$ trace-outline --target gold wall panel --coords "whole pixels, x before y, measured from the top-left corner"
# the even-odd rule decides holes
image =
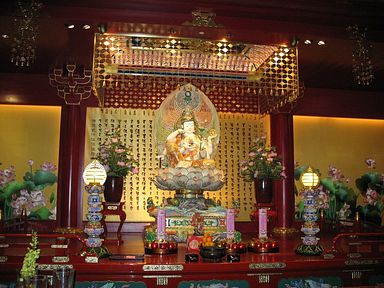
[[[155,203],[160,205],[165,198],[173,196],[174,192],[157,189],[151,180],[155,176],[159,163],[156,157],[157,150],[154,145],[155,141],[153,132],[155,114],[155,110],[111,108],[87,108],[87,128],[86,135],[85,166],[93,158],[97,156],[98,146],[104,140],[105,130],[115,128],[120,125],[123,141],[133,146],[133,150],[139,161],[140,174],[128,175],[125,179],[125,187],[122,201],[126,201],[124,208],[127,214],[127,222],[145,222],[155,220],[146,213],[146,201],[148,197],[152,197]],[[217,168],[222,169],[227,177],[227,183],[221,190],[213,192],[205,192],[205,196],[221,202],[223,207],[231,208],[235,200],[240,202],[240,212],[236,221],[250,221],[249,215],[252,210],[255,200],[253,183],[244,182],[240,177],[239,169],[241,161],[246,158],[250,146],[256,137],[262,134],[269,134],[269,116],[261,118],[256,114],[219,113],[221,128],[220,142],[218,152],[215,158]],[[83,207],[83,219],[87,209],[86,204]],[[82,203],[87,203],[85,190]]]

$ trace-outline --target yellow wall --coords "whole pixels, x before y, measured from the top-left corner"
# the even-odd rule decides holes
[[[345,176],[351,178],[351,186],[357,193],[358,191],[354,184],[355,180],[369,170],[364,161],[368,158],[372,158],[376,160],[378,172],[384,172],[384,152],[382,140],[384,133],[384,120],[375,120],[320,117],[294,116],[294,159],[301,165],[311,165],[316,168],[320,169],[323,177],[327,176],[328,168],[329,164],[341,170]]]
[[[29,168],[28,161],[30,159],[34,161],[33,170],[39,169],[41,164],[45,162],[50,162],[58,166],[61,107],[35,106],[11,105],[0,105],[0,156],[1,170],[5,169],[12,165],[16,168],[16,179],[20,181]],[[45,192],[48,198],[51,191],[57,191],[56,185],[47,188]],[[58,171],[55,171],[56,176]]]

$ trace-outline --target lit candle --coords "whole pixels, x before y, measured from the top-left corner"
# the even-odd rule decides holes
[[[227,209],[226,212],[226,219],[227,237],[228,239],[232,239],[234,238],[235,226],[235,209]]]
[[[264,208],[260,208],[258,212],[259,212],[259,237],[260,239],[265,238],[267,238],[267,209]]]
[[[165,235],[166,233],[165,229],[166,223],[166,213],[164,209],[158,209],[157,214],[157,240],[164,239],[165,239]]]

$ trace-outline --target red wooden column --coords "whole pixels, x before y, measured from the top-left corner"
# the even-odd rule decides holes
[[[82,176],[84,153],[84,149],[86,118],[86,108],[81,105],[64,105],[62,107],[60,135],[59,168],[58,187],[57,210],[57,215],[58,225],[63,228],[70,227],[82,227],[82,221],[81,217],[82,213]]]
[[[287,178],[283,180],[275,181],[274,191],[275,195],[274,196],[277,214],[277,221],[274,231],[280,233],[288,233],[293,231],[294,217],[294,207],[295,203],[294,192],[294,158],[293,135],[293,117],[291,113],[279,113],[277,114],[271,114],[270,119],[271,144],[277,148],[277,153],[282,157],[282,164],[285,166]]]

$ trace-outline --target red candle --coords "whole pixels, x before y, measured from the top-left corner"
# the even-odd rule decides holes
[[[259,237],[260,239],[265,238],[267,238],[267,209],[264,208],[260,208],[258,212],[259,212]]]
[[[227,209],[226,212],[226,221],[227,235],[227,239],[232,239],[234,238],[235,226],[235,209]]]
[[[164,209],[158,209],[157,216],[157,238],[158,240],[165,239],[166,229],[165,230],[166,222],[166,213]]]

